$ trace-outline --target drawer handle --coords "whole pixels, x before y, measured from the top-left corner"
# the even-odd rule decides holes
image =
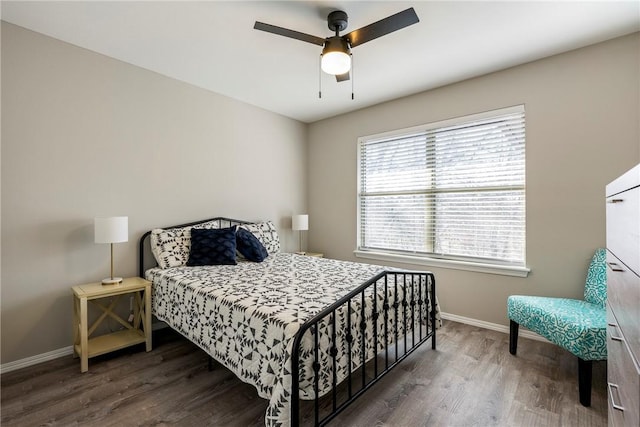
[[[614,387],[616,391],[616,394],[619,394],[618,388],[618,384],[608,383],[609,394],[611,399],[612,407],[617,410],[622,411],[624,411],[624,407],[620,405],[615,403],[614,395],[613,391]]]
[[[610,262],[606,263],[608,264],[612,271],[617,272],[621,272],[625,271],[620,265],[614,262]]]
[[[620,203],[624,201],[624,199],[610,199],[612,200],[608,200],[607,203],[613,203],[611,204]]]
[[[623,336],[610,334],[611,339],[615,341],[617,341],[624,342],[624,338],[622,337]],[[617,331],[617,325],[613,323],[608,323],[608,325]]]

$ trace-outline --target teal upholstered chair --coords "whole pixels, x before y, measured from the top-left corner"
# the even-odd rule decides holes
[[[592,360],[607,360],[606,337],[606,311],[605,306],[607,294],[605,254],[605,249],[597,249],[589,266],[584,293],[584,300],[531,296],[514,295],[509,297],[507,303],[508,316],[510,320],[510,353],[516,355],[519,324],[535,332],[578,357],[578,376],[580,403],[584,406],[590,406],[591,394]]]

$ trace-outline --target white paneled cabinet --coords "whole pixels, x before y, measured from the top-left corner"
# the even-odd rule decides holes
[[[607,313],[608,330],[607,328],[609,422],[609,426],[640,426],[640,164],[606,186],[607,267],[607,282],[608,290]]]

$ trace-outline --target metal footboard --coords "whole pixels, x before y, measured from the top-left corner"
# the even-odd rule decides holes
[[[291,425],[298,426],[301,421],[301,392],[310,386],[308,377],[312,375],[313,425],[323,426],[329,422],[423,343],[431,337],[432,349],[436,349],[436,301],[435,276],[429,272],[414,272],[384,271],[361,285],[302,325],[294,339],[292,354]],[[321,381],[330,383],[329,388],[320,386]],[[304,366],[305,360],[310,361],[311,370]],[[301,388],[301,376],[304,384]]]

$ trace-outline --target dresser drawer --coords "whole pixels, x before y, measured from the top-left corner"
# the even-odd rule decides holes
[[[608,325],[607,334],[608,384],[609,418],[610,424],[616,426],[640,426],[640,369],[630,352],[616,318],[608,304],[607,306],[607,321]]]
[[[640,277],[626,267],[619,259],[609,252],[607,252],[607,299],[623,331],[629,347],[637,360],[640,360]]]
[[[636,187],[608,197],[607,196],[606,211],[606,244],[608,249],[613,253],[637,274],[640,274],[640,187]]]

